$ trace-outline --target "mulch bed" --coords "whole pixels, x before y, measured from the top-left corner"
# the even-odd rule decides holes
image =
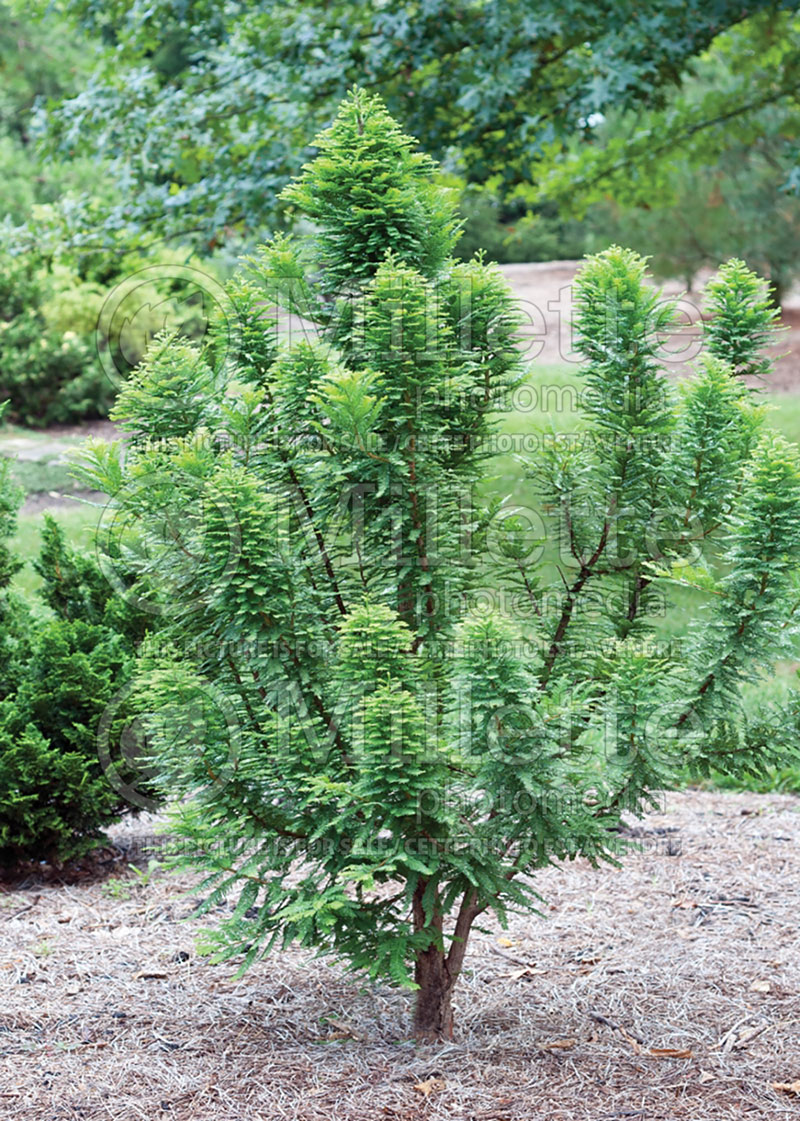
[[[790,796],[691,792],[668,796],[666,807],[633,829],[642,851],[625,856],[623,869],[594,870],[582,860],[538,874],[544,916],[515,916],[507,932],[490,923],[472,942],[457,998],[457,1040],[453,1045],[416,1047],[408,1039],[409,995],[352,977],[304,952],[278,952],[236,982],[230,966],[212,965],[196,952],[195,937],[215,916],[196,917],[191,877],[154,869],[139,875],[119,858],[152,826],[146,818],[117,827],[112,856],[69,877],[29,875],[0,895],[0,1117],[30,1121],[81,1119],[201,1121],[412,1121],[441,1118],[450,1121],[678,1121],[800,1117],[800,801]]]

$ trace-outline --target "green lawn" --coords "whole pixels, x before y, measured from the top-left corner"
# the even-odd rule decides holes
[[[487,490],[510,495],[515,503],[528,507],[533,501],[531,488],[524,478],[523,468],[519,458],[522,453],[535,460],[539,441],[547,438],[548,433],[567,433],[575,431],[583,423],[579,405],[582,383],[573,366],[535,366],[524,387],[514,393],[508,403],[512,408],[503,411],[496,443],[498,454],[491,464],[491,479],[487,481]]]
[[[36,597],[32,595],[41,583],[30,562],[38,555],[41,543],[40,534],[44,510],[48,509],[64,527],[68,540],[87,549],[92,549],[92,529],[99,518],[99,509],[78,499],[79,487],[71,477],[69,466],[63,459],[66,452],[81,445],[82,436],[30,430],[7,424],[0,429],[0,454],[12,459],[12,475],[30,500],[28,508],[35,502],[34,511],[28,513],[24,507],[18,518],[18,527],[10,546],[25,562],[25,566],[15,578],[14,586],[37,603]]]
[[[768,422],[790,441],[800,444],[800,392],[790,394],[771,394],[765,396],[772,409]]]
[[[38,554],[41,546],[40,532],[43,521],[43,511],[32,514],[19,514],[17,532],[11,540],[11,549],[25,562],[25,566],[14,578],[13,587],[36,601],[35,593],[42,581],[30,563]],[[75,502],[65,506],[55,506],[49,510],[62,526],[69,542],[88,550],[93,549],[92,532],[97,523],[100,511],[95,507]]]

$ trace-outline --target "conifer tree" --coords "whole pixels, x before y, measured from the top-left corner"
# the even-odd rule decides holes
[[[770,316],[751,275],[737,265],[720,274],[715,291],[721,307],[742,311],[716,323],[712,347],[693,381],[679,394],[658,367],[658,339],[673,311],[646,282],[645,262],[627,250],[612,248],[585,263],[577,285],[577,326],[587,387],[584,439],[552,444],[529,465],[558,555],[557,563],[501,500],[482,501],[493,427],[503,398],[525,373],[514,341],[518,315],[502,277],[478,258],[463,264],[450,256],[458,233],[448,198],[376,97],[354,90],[287,197],[314,218],[313,233],[297,242],[280,237],[262,248],[230,286],[231,319],[207,354],[164,338],[122,391],[115,412],[129,439],[126,448],[89,445],[81,474],[111,495],[129,541],[134,530],[145,547],[116,551],[139,571],[161,617],[158,633],[140,652],[140,711],[164,788],[175,797],[172,827],[205,873],[206,908],[233,894],[237,906],[212,937],[218,957],[250,964],[274,946],[296,942],[416,990],[414,1034],[427,1041],[452,1036],[454,990],[475,920],[536,904],[535,870],[562,858],[616,859],[621,815],[642,812],[685,764],[739,770],[766,765],[735,732],[740,683],[776,653],[800,551],[800,474],[794,450],[763,430],[763,411],[727,361],[749,370],[755,360],[740,332],[760,342]],[[654,599],[677,582],[701,587],[707,600],[680,644],[658,645],[653,632]],[[488,584],[529,597],[531,616],[476,607],[473,592]],[[299,339],[265,309],[273,303],[303,317],[307,328]]]

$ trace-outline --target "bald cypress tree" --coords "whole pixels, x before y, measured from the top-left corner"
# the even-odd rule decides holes
[[[449,1038],[453,1030],[452,996],[475,920],[536,904],[535,869],[564,858],[615,859],[621,814],[642,812],[682,766],[760,767],[735,732],[740,682],[774,654],[800,549],[800,477],[794,450],[762,431],[762,412],[728,363],[737,330],[759,345],[770,315],[740,268],[719,277],[718,298],[750,284],[741,314],[718,324],[712,348],[694,381],[679,395],[658,368],[658,338],[673,312],[645,282],[645,263],[617,247],[587,262],[578,281],[578,335],[585,360],[585,439],[552,445],[528,465],[546,526],[561,551],[556,564],[502,498],[483,499],[493,425],[503,399],[524,374],[515,340],[518,317],[502,277],[477,259],[463,264],[450,256],[457,233],[451,201],[377,98],[356,90],[347,100],[287,198],[314,220],[308,238],[273,240],[252,257],[230,287],[229,314],[207,354],[163,338],[120,395],[115,414],[130,439],[125,453],[95,444],[86,454],[83,477],[108,491],[120,530],[114,549],[138,569],[162,624],[139,658],[141,724],[166,791],[176,796],[172,824],[192,862],[205,869],[206,908],[232,894],[238,902],[212,938],[219,956],[250,964],[276,944],[316,947],[367,973],[416,989],[414,1029],[418,1039]],[[701,585],[709,600],[674,650],[652,641],[653,596],[677,582]],[[475,607],[473,593],[488,584],[531,603],[526,616]],[[736,337],[736,367],[751,368],[746,339]]]

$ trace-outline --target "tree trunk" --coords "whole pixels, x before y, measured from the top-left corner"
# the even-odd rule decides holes
[[[435,906],[432,919],[426,924],[422,901],[427,881],[420,881],[412,899],[415,931],[430,929],[434,937],[428,947],[417,952],[415,964],[415,981],[418,987],[414,1016],[414,1035],[419,1042],[436,1042],[453,1039],[452,993],[463,963],[469,933],[474,919],[486,908],[477,906],[475,891],[470,890],[463,897],[449,951],[445,953],[441,945],[443,921],[441,914]]]
[[[415,981],[419,987],[414,1014],[414,1035],[419,1042],[434,1042],[453,1039],[453,1017],[451,1000],[454,982],[449,973],[446,956],[443,951],[431,945],[426,951],[418,953],[415,966]]]

